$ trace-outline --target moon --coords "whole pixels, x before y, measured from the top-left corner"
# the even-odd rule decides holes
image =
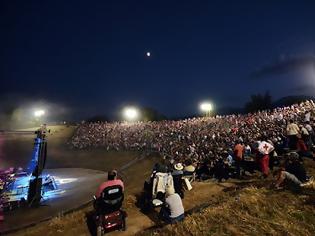
[[[151,56],[151,52],[146,52],[146,56],[149,57]]]

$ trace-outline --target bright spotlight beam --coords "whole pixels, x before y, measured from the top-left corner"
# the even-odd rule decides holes
[[[123,109],[123,115],[124,119],[126,119],[128,121],[134,121],[138,119],[139,117],[139,110],[137,108],[133,107],[127,107]]]

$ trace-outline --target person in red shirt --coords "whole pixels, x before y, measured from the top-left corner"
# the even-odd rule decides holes
[[[124,182],[123,184],[122,180],[118,179],[118,175],[116,170],[113,170],[108,172],[108,180],[104,182],[99,186],[95,196],[98,198],[100,197],[104,189],[111,186],[115,186],[120,185],[124,192]]]
[[[300,160],[302,161],[302,158],[304,157],[313,158],[311,159],[315,160],[314,151],[311,149],[310,151],[307,147],[305,143],[300,134],[298,134],[297,137],[298,138],[297,145],[297,152],[299,155]]]
[[[298,139],[297,144],[297,148],[298,152],[307,152],[308,150],[306,145],[300,134],[298,134],[297,137]]]

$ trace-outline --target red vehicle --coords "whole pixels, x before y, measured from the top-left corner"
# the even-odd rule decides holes
[[[97,200],[94,195],[94,207],[96,211],[95,221],[96,227],[97,236],[101,236],[108,232],[115,230],[119,230],[126,231],[126,221],[127,213],[121,209],[123,200],[124,200],[124,196],[122,187],[117,185],[118,186],[111,186],[104,189],[101,195]]]

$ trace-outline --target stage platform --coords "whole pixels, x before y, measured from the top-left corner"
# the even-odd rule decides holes
[[[5,218],[4,222],[0,223],[0,234],[12,232],[26,227],[31,226],[43,221],[48,220],[59,215],[75,210],[89,203],[95,193],[97,188],[107,177],[107,173],[100,171],[88,169],[74,168],[63,168],[59,169],[46,169],[43,174],[48,174],[54,177],[59,188],[44,196],[40,206],[36,208],[23,208],[8,212],[5,213]]]

